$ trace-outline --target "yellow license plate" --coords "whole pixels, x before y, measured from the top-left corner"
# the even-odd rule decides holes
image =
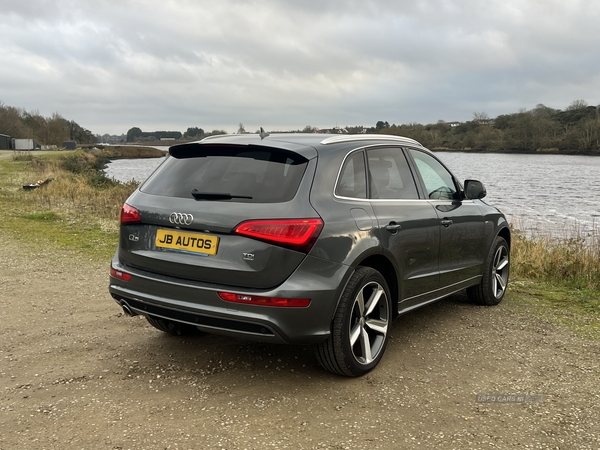
[[[158,229],[155,242],[156,247],[168,249],[202,254],[205,255],[216,255],[219,241],[219,237],[195,233],[184,232],[162,229]]]

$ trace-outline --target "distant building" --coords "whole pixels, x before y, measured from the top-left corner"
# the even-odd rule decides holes
[[[0,150],[10,150],[14,149],[14,140],[11,136],[0,134]]]
[[[66,149],[67,150],[73,150],[77,149],[77,143],[74,141],[63,141],[62,144],[62,148]]]
[[[36,148],[36,143],[34,139],[14,139],[14,149],[17,150],[35,150]]]
[[[455,121],[453,122],[446,122],[446,126],[447,125],[451,127],[456,127],[462,124],[460,123],[462,122]]]

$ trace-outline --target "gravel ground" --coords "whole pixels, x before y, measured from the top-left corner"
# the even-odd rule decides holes
[[[568,330],[532,316],[510,296],[497,308],[475,307],[459,295],[395,320],[386,356],[377,370],[359,379],[348,379],[328,374],[316,364],[310,347],[266,345],[207,335],[190,338],[175,338],[153,329],[142,317],[126,318],[107,293],[108,261],[102,265],[65,252],[41,253],[16,243],[0,230],[0,302],[2,322],[0,334],[0,449],[387,449],[410,448],[462,449],[477,448],[600,449],[600,344],[577,337]],[[503,394],[531,395],[506,399]],[[497,395],[478,399],[477,395]]]

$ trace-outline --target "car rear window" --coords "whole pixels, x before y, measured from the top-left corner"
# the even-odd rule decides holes
[[[230,194],[233,198],[218,201],[261,203],[276,203],[289,201],[295,196],[307,165],[308,160],[302,156],[289,151],[273,148],[246,146],[197,145],[183,152],[173,152],[142,186],[141,191],[150,194],[172,197],[193,198],[192,191],[203,193]]]

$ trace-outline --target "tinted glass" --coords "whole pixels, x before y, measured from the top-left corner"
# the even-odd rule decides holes
[[[418,195],[415,182],[403,152],[400,148],[380,148],[367,151],[370,180],[371,199],[417,199]]]
[[[366,176],[364,158],[363,152],[356,152],[346,158],[338,182],[335,193],[339,196],[355,198],[366,198]]]
[[[426,187],[428,199],[437,199],[448,200],[456,198],[457,189],[452,176],[441,163],[431,156],[423,152],[411,149],[410,151],[415,161],[417,168]]]
[[[235,198],[219,201],[262,203],[273,203],[290,201],[295,195],[307,165],[307,160],[300,155],[275,149],[228,148],[223,149],[203,149],[193,155],[180,158],[170,156],[140,189],[146,193],[171,197],[194,198],[190,192],[194,189],[202,193],[222,193],[252,198]]]

